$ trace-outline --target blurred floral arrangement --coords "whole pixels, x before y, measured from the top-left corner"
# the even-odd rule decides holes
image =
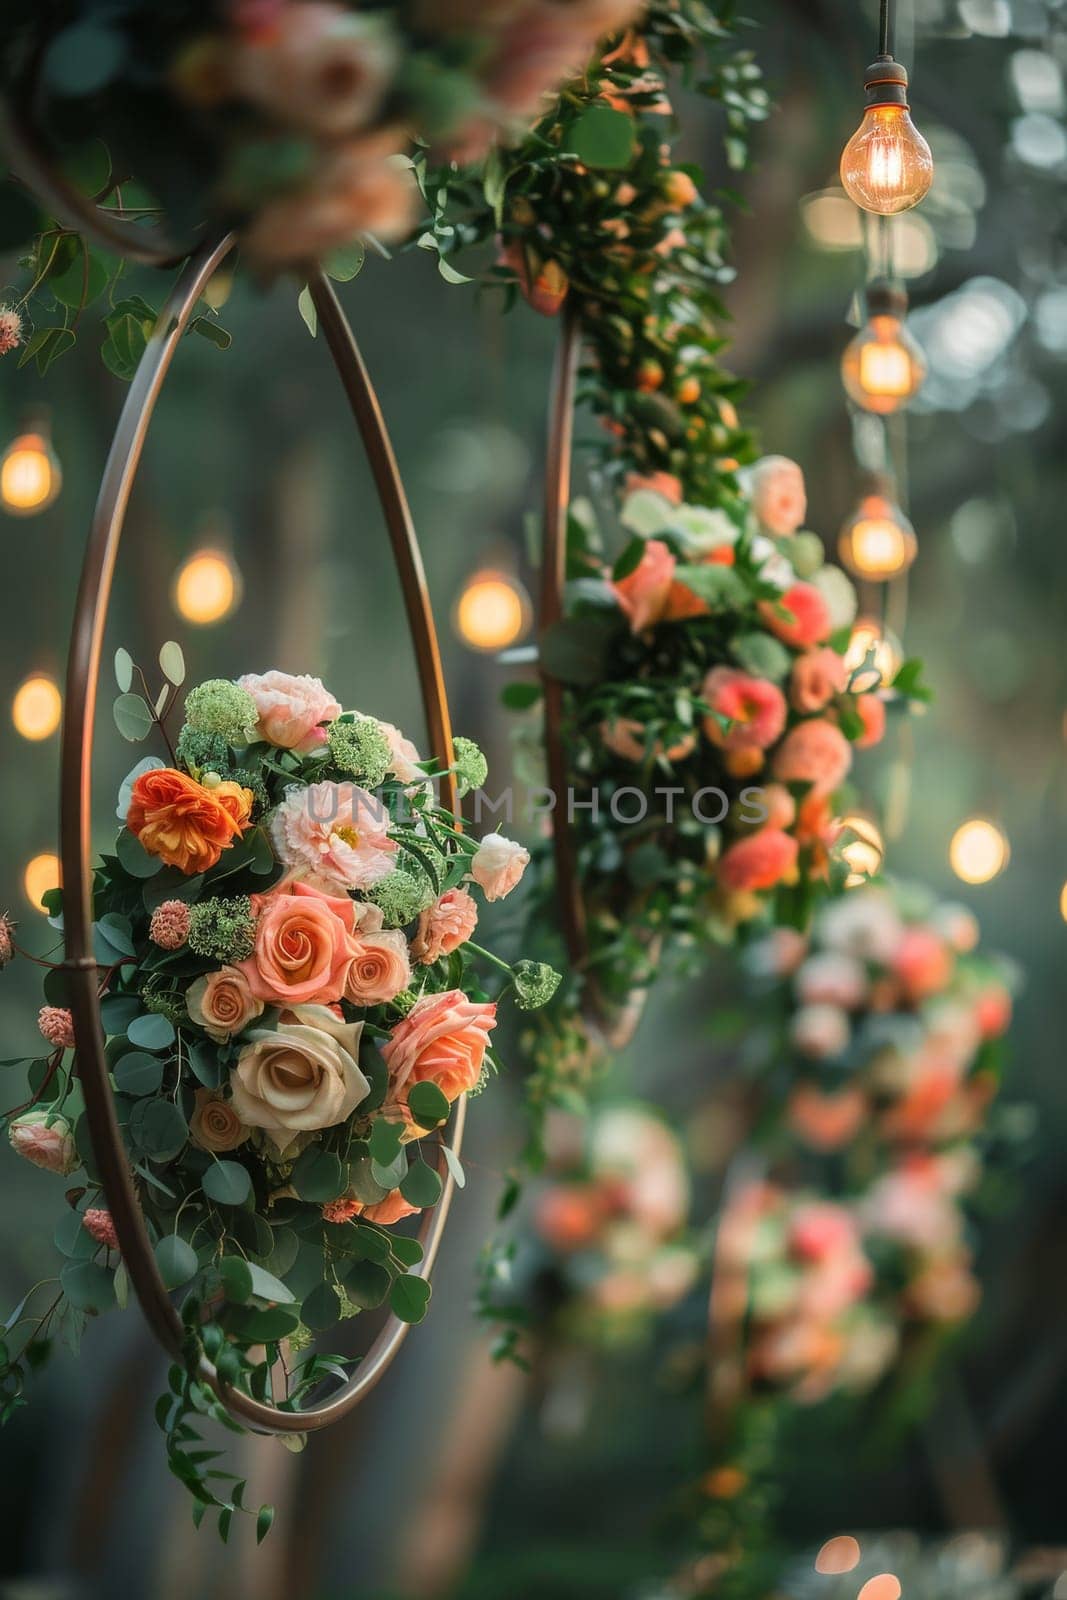
[[[48,9],[20,0],[8,17],[0,68],[0,87],[12,126],[48,147],[84,196],[84,208],[103,207],[114,221],[149,225],[161,219],[179,257],[205,228],[240,230],[245,251],[261,272],[323,259],[336,276],[349,279],[360,269],[366,242],[402,238],[413,228],[420,208],[411,157],[429,147],[436,162],[480,161],[499,139],[539,116],[545,95],[581,67],[602,35],[625,24],[638,9],[633,0],[484,0],[458,7],[394,0],[367,6],[320,0],[230,0],[216,8],[139,3],[108,10],[86,3]],[[83,312],[106,295],[104,358],[110,369],[128,378],[156,314],[140,295],[122,295],[123,263],[115,263],[65,218],[41,222],[40,210],[23,188],[10,182],[0,189],[0,233],[5,248],[25,247],[28,287],[6,306],[0,342],[42,370],[74,344]],[[207,307],[194,329],[222,346],[230,341]]]
[[[180,648],[168,643],[159,660],[167,681],[157,698],[125,652],[118,652],[116,721],[131,740],[161,733],[171,758],[141,760],[122,787],[118,842],[96,872],[94,910],[101,1014],[120,1125],[161,1277],[183,1300],[188,1362],[174,1374],[161,1416],[171,1466],[203,1507],[216,1506],[225,1527],[240,1496],[236,1486],[221,1500],[188,1425],[197,1412],[226,1415],[196,1376],[204,1352],[229,1384],[294,1407],[324,1379],[346,1375],[343,1360],[311,1352],[311,1337],[385,1301],[402,1321],[417,1322],[426,1314],[431,1284],[414,1272],[422,1247],[396,1224],[438,1202],[445,1166],[462,1183],[462,1168],[443,1131],[457,1098],[479,1092],[498,1065],[491,1041],[498,1007],[473,969],[502,970],[520,1008],[542,1004],[559,981],[552,969],[524,961],[511,968],[472,941],[479,913],[470,885],[489,901],[506,896],[521,877],[528,855],[520,846],[493,834],[475,844],[435,802],[432,766],[394,726],[343,708],[318,680],[274,671],[194,686],[174,746],[165,726],[185,673]],[[22,1403],[26,1376],[59,1331],[75,1346],[85,1319],[127,1299],[129,1284],[116,1227],[104,1200],[86,1125],[62,969],[43,958],[45,1000],[38,1020],[48,1053],[29,1064],[30,1101],[5,1115],[9,1140],[19,1155],[71,1181],[55,1241],[65,1260],[57,1278],[37,1284],[5,1324],[4,1413]],[[484,781],[485,761],[475,744],[459,739],[455,770],[461,792]],[[62,892],[48,898],[53,924],[60,925]],[[15,949],[8,922],[2,928],[4,959]]]
[[[632,1340],[644,1333],[691,1289],[699,1269],[699,1254],[686,1236],[690,1205],[690,1185],[683,1151],[678,1139],[657,1111],[636,1101],[598,1104],[587,1121],[557,1113],[548,1129],[546,1175],[533,1198],[532,1228],[542,1250],[529,1273],[538,1281],[538,1299],[546,1304],[557,1333],[565,1339],[612,1343]]]
[[[439,250],[446,265],[476,242],[492,242],[497,257],[487,276],[546,316],[564,313],[578,321],[585,355],[583,395],[603,423],[612,475],[664,473],[665,486],[699,505],[715,505],[731,490],[731,472],[751,449],[733,406],[743,386],[719,364],[725,313],[717,291],[732,277],[723,207],[700,196],[700,169],[673,156],[678,127],[671,102],[672,77],[723,110],[725,161],[735,171],[746,165],[749,130],[769,115],[770,100],[751,52],[738,44],[740,21],[733,0],[651,0],[631,27],[612,38],[523,140],[493,150],[478,183],[432,167],[421,173],[432,221],[421,243]]]

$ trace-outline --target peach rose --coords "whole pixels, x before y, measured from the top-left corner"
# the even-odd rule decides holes
[[[350,899],[330,896],[305,883],[298,881],[280,885],[269,893],[252,899],[257,917],[254,954],[238,965],[252,995],[263,1001],[283,1005],[336,1002],[343,995],[356,949],[356,906]]]
[[[638,762],[646,759],[646,753],[643,724],[635,719],[620,717],[600,724],[599,733],[604,746],[624,760]],[[657,758],[664,755],[671,761],[683,760],[691,754],[695,746],[695,735],[687,734],[665,751],[661,740],[654,741],[651,751],[652,757]]]
[[[158,768],[142,772],[133,782],[126,823],[148,853],[189,875],[208,871],[249,825],[254,798],[251,791],[229,781],[208,788],[175,768]]]
[[[891,963],[892,970],[908,999],[914,1002],[924,999],[944,989],[951,979],[955,965],[954,954],[944,940],[930,928],[923,925],[912,925],[905,929]]]
[[[369,1093],[370,1084],[357,1063],[363,1022],[347,1023],[339,1020],[326,1006],[306,1005],[293,1008],[294,1021],[282,1021],[276,1030],[253,1032],[230,1075],[234,1111],[247,1126],[263,1129],[280,1151],[288,1147],[297,1134],[316,1131],[344,1122]]]
[[[582,1249],[594,1241],[605,1219],[599,1196],[590,1184],[576,1183],[556,1184],[541,1196],[536,1206],[534,1220],[536,1230],[552,1248],[560,1252]]]
[[[801,468],[790,459],[779,455],[772,455],[758,460],[751,472],[752,506],[756,516],[766,531],[777,537],[792,535],[803,524],[807,509],[805,484]]]
[[[411,955],[420,965],[430,965],[457,949],[472,936],[478,920],[477,907],[469,891],[461,887],[449,890],[437,900],[435,904],[422,912],[411,946]]]
[[[764,826],[784,831],[792,826],[796,818],[796,802],[783,784],[771,783],[763,786],[760,791],[763,805],[767,813]]]
[[[808,713],[822,710],[834,696],[844,691],[848,676],[843,658],[829,646],[808,651],[797,659],[793,667],[790,685],[790,703],[797,712]]]
[[[767,628],[786,644],[802,650],[821,643],[827,638],[832,630],[831,616],[826,601],[820,591],[811,584],[803,582],[795,582],[776,599],[759,602],[758,610]]]
[[[793,880],[796,876],[798,848],[796,840],[783,831],[766,826],[751,836],[735,842],[724,852],[717,865],[718,882],[728,893],[770,889],[780,882]]]
[[[975,1008],[976,1020],[983,1039],[999,1037],[1006,1031],[1011,1021],[1013,1006],[1011,994],[1005,986],[995,981],[986,985],[979,996]]]
[[[189,1121],[190,1139],[198,1148],[214,1153],[223,1153],[237,1148],[249,1138],[251,1130],[241,1120],[232,1102],[216,1091],[201,1088],[196,1091],[194,1109]]]
[[[397,61],[396,44],[379,18],[356,15],[342,7],[315,0],[275,7],[271,25],[233,43],[227,60],[232,88],[242,98],[293,127],[331,139],[357,131],[376,116]]]
[[[59,1175],[67,1176],[74,1172],[81,1163],[75,1145],[71,1125],[65,1118],[45,1109],[24,1112],[12,1120],[8,1129],[9,1143],[14,1151],[35,1166]]]
[[[271,833],[279,857],[294,874],[331,892],[371,888],[394,869],[397,844],[389,835],[390,819],[384,806],[373,794],[353,783],[324,781],[305,788],[294,787],[272,816]]]
[[[703,724],[706,737],[719,748],[731,751],[754,746],[762,751],[780,736],[785,726],[786,706],[781,690],[769,680],[756,677],[738,668],[718,666],[706,675],[701,692],[702,698],[716,715],[705,716]],[[731,726],[724,730],[719,717],[729,718]]]
[[[412,972],[407,940],[400,930],[385,930],[369,937],[357,939],[354,947],[355,953],[348,971],[344,995],[351,1003],[365,1007],[389,1002],[411,983]]]
[[[378,727],[385,737],[389,746],[391,759],[388,771],[393,778],[404,784],[425,783],[428,778],[420,763],[422,759],[415,744],[395,725],[379,720]]]
[[[324,149],[305,187],[279,194],[259,209],[242,236],[249,254],[265,262],[282,263],[314,259],[368,230],[383,239],[403,237],[416,220],[419,193],[411,171],[389,160],[390,155],[404,153],[404,133],[388,128]]]
[[[406,1091],[415,1083],[426,1081],[436,1084],[450,1101],[474,1088],[480,1080],[489,1033],[495,1025],[496,1004],[470,1001],[461,990],[453,990],[421,998],[405,1019],[392,1028],[389,1040],[381,1049],[389,1070],[391,1092],[404,1104]]]
[[[863,724],[863,731],[854,741],[855,748],[862,749],[872,747],[878,744],[884,736],[886,725],[886,708],[884,700],[877,693],[866,693],[855,696],[854,707]]]
[[[326,732],[322,724],[333,722],[341,715],[342,707],[329,693],[318,678],[272,671],[262,675],[248,674],[238,680],[240,686],[251,694],[258,712],[257,737],[273,745],[292,750],[298,754],[307,754],[325,742]]]
[[[854,1086],[835,1093],[824,1093],[809,1085],[799,1085],[793,1091],[788,1102],[787,1117],[792,1130],[810,1147],[821,1152],[828,1152],[839,1149],[855,1136],[866,1115],[867,1103],[863,1092]]]
[[[186,1008],[193,1022],[199,1024],[217,1042],[224,1042],[241,1031],[264,1010],[264,1001],[252,993],[246,973],[241,968],[227,965],[194,981],[186,992]]]
[[[638,633],[662,620],[666,611],[677,562],[667,546],[660,540],[648,540],[639,565],[625,577],[611,584],[619,604],[629,620],[632,631]]]
[[[852,759],[851,745],[839,728],[824,719],[813,719],[799,724],[790,731],[775,754],[773,764],[775,776],[782,781],[810,783],[819,794],[828,794],[837,788],[850,770]]]
[[[644,475],[632,473],[628,475],[625,484],[625,493],[629,495],[640,490],[648,490],[661,496],[673,506],[681,505],[683,497],[682,484],[675,475],[660,470]]]
[[[519,882],[530,859],[529,851],[519,844],[495,832],[484,836],[471,861],[471,876],[483,891],[487,900],[491,902],[504,898]]]

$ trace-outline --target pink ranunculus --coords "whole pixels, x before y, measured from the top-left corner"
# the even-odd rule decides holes
[[[253,996],[277,1005],[332,1004],[342,997],[356,949],[356,904],[346,897],[330,896],[304,882],[292,881],[252,900],[257,916],[254,954],[239,965]]]
[[[848,1015],[841,1007],[826,1002],[802,1005],[794,1014],[789,1029],[791,1042],[807,1057],[820,1060],[834,1057],[842,1053],[849,1043],[850,1031]]]
[[[863,723],[863,731],[854,741],[856,749],[865,749],[878,745],[884,736],[886,727],[886,704],[878,693],[868,692],[856,696],[853,707]]]
[[[391,1001],[410,985],[412,973],[407,940],[400,930],[384,930],[371,936],[357,939],[344,991],[345,998],[358,1006],[371,1006]]]
[[[751,472],[752,504],[756,516],[766,531],[776,537],[791,535],[803,524],[807,509],[806,491],[802,469],[790,459],[778,454],[763,458],[755,464]]]
[[[937,932],[924,924],[915,924],[906,928],[892,960],[892,970],[908,999],[917,1002],[943,990],[950,982],[955,966],[955,954]]]
[[[827,639],[832,630],[832,620],[826,600],[814,585],[798,580],[774,600],[760,601],[758,609],[766,627],[785,643],[799,650],[804,650],[821,643]]]
[[[9,1142],[14,1151],[34,1165],[59,1175],[69,1176],[81,1164],[75,1145],[71,1126],[67,1119],[46,1109],[24,1112],[12,1120],[8,1129]]]
[[[195,980],[186,992],[186,1008],[190,1017],[218,1042],[224,1042],[241,1031],[264,1011],[264,1000],[253,993],[246,973],[241,967],[225,966]]]
[[[667,546],[662,540],[650,539],[646,544],[641,560],[636,568],[625,577],[611,585],[620,606],[628,618],[633,632],[639,633],[663,619],[667,609],[677,561]]]
[[[847,954],[831,950],[818,952],[808,957],[797,972],[794,981],[797,998],[803,1004],[828,1004],[854,1011],[865,1002],[869,991],[869,982],[865,968],[859,960]]]
[[[414,960],[421,965],[430,965],[457,949],[472,936],[478,920],[477,905],[467,889],[459,887],[446,891],[433,905],[422,912],[411,945],[411,953]]]
[[[480,1080],[489,1034],[495,1025],[496,1003],[473,1002],[460,990],[452,990],[422,998],[402,1021],[392,1028],[390,1039],[381,1049],[390,1073],[390,1096],[403,1105],[412,1085],[426,1081],[434,1083],[450,1101],[476,1087]]]
[[[824,719],[812,719],[799,724],[788,733],[775,754],[773,762],[774,775],[781,781],[810,783],[819,794],[829,794],[839,786],[850,769],[852,760],[851,746],[839,728]]]
[[[750,746],[766,749],[780,736],[785,726],[787,710],[783,693],[773,682],[752,675],[739,668],[718,665],[706,675],[701,692],[702,698],[716,714],[704,717],[704,730],[708,739],[720,748],[731,751]],[[731,726],[724,730],[718,717],[729,718]]]
[[[353,783],[324,781],[305,788],[293,787],[271,818],[271,833],[278,855],[290,872],[312,884],[333,892],[368,889],[394,870],[397,843],[389,834],[390,818],[383,804],[373,794]]]
[[[784,881],[790,881],[796,874],[798,849],[796,840],[783,831],[769,827],[764,827],[750,837],[740,839],[728,847],[717,863],[718,882],[726,891],[733,892],[769,889]]]
[[[801,1084],[791,1092],[787,1109],[787,1118],[792,1131],[810,1148],[823,1152],[835,1151],[850,1142],[860,1128],[867,1111],[866,1097],[860,1089],[852,1086],[832,1093],[825,1093],[811,1085]]]
[[[273,745],[292,750],[298,754],[307,754],[326,741],[326,729],[321,725],[336,721],[343,709],[317,678],[271,671],[262,675],[248,674],[239,679],[239,685],[251,694],[258,712],[257,737]]]
[[[682,761],[691,754],[695,746],[695,735],[687,734],[665,750],[661,741],[655,740],[650,751],[646,751],[643,724],[635,718],[618,717],[600,724],[600,736],[605,747],[624,760],[635,762],[643,761],[649,753],[654,759],[664,755],[671,761]]]
[[[797,712],[810,713],[822,710],[834,696],[843,692],[847,681],[847,671],[843,657],[829,646],[807,651],[795,661],[792,672],[789,695],[791,704]]]
[[[481,888],[487,900],[492,902],[504,898],[519,882],[530,859],[529,851],[519,844],[495,832],[484,836],[471,861],[471,876]]]

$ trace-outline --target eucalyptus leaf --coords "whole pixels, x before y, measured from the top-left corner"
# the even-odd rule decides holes
[[[247,1169],[238,1162],[219,1160],[208,1167],[201,1180],[201,1187],[207,1196],[218,1203],[228,1206],[241,1206],[252,1194],[252,1181]]]
[[[154,725],[153,711],[141,695],[126,693],[119,696],[114,703],[113,710],[114,720],[120,734],[129,742],[139,742],[146,738]]]
[[[165,1286],[172,1290],[183,1286],[195,1276],[199,1267],[197,1255],[192,1246],[177,1234],[167,1234],[155,1246],[156,1262]]]
[[[405,1274],[398,1277],[393,1284],[390,1293],[390,1305],[393,1312],[401,1321],[409,1323],[420,1323],[426,1315],[431,1295],[431,1285],[426,1279],[412,1274]]]
[[[120,647],[115,651],[114,664],[114,670],[117,686],[122,694],[129,692],[133,681],[134,663],[131,655],[125,648]]]

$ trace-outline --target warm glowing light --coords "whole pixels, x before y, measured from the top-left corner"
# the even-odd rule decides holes
[[[900,318],[907,304],[902,291],[871,290],[868,301],[871,314],[867,322],[846,347],[842,359],[841,371],[844,387],[851,399],[864,410],[880,415],[888,415],[897,411],[918,392],[927,373],[922,351]]]
[[[841,1535],[831,1538],[820,1549],[815,1560],[815,1570],[822,1575],[842,1575],[854,1570],[861,1558],[860,1544],[854,1537]]]
[[[907,106],[900,104],[878,104],[869,106],[859,127],[844,149],[840,169],[842,183],[849,197],[864,210],[883,215],[892,215],[909,209],[923,199],[930,187],[933,175],[933,161],[929,145],[912,122]]]
[[[949,850],[949,859],[953,870],[960,879],[969,884],[981,884],[991,881],[1007,866],[1010,856],[1010,848],[1007,838],[997,824],[987,819],[973,817],[961,825],[952,837]]]
[[[844,662],[850,674],[858,672],[869,655],[873,655],[873,672],[869,667],[853,687],[864,691],[880,686],[891,685],[902,662],[902,652],[898,640],[876,620],[868,617],[857,619],[852,628],[849,643],[844,655]]]
[[[850,870],[845,884],[846,888],[860,887],[881,870],[884,854],[884,843],[880,829],[872,818],[862,813],[846,815],[843,821],[845,842],[840,852]]]
[[[178,571],[173,584],[173,602],[178,613],[189,622],[199,625],[218,623],[231,614],[239,603],[241,594],[240,574],[229,556],[219,550],[203,549],[191,556]]]
[[[503,572],[484,570],[476,573],[469,579],[458,599],[454,611],[454,625],[458,634],[472,648],[484,651],[496,651],[516,643],[527,631],[530,619],[530,603],[525,591],[515,578]]]
[[[1061,891],[1060,898],[1060,909],[1061,915],[1066,922],[1067,920],[1067,882],[1065,882]]]
[[[861,249],[863,244],[862,225],[854,207],[841,189],[830,189],[807,196],[801,203],[802,217],[805,228],[814,243],[821,249],[841,251]]]
[[[58,728],[62,712],[62,697],[54,680],[45,675],[35,675],[26,679],[16,692],[12,705],[12,719],[17,732],[27,740],[36,741],[49,737]]]
[[[26,897],[35,908],[43,911],[42,900],[44,894],[60,885],[61,879],[60,861],[54,853],[41,853],[30,860],[25,869],[23,883]]]
[[[54,502],[59,493],[62,481],[61,467],[44,432],[35,431],[22,434],[11,443],[0,460],[0,501],[9,515],[30,516],[43,511]]]
[[[885,1573],[873,1577],[864,1583],[857,1596],[857,1600],[900,1600],[902,1589],[899,1579],[893,1574]]]
[[[842,563],[854,576],[874,582],[887,581],[905,572],[914,561],[917,551],[917,540],[910,522],[883,492],[875,492],[864,496],[857,510],[844,525],[839,538],[838,549]]]

